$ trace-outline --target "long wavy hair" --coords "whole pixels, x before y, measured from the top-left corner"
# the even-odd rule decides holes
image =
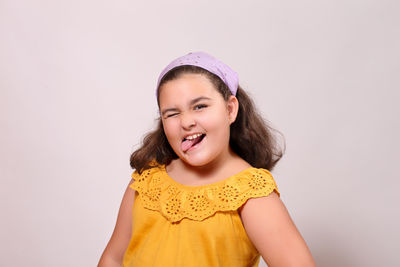
[[[239,104],[239,109],[236,119],[230,126],[230,138],[229,143],[233,151],[255,168],[264,168],[271,171],[284,154],[285,148],[285,144],[284,137],[282,145],[278,142],[276,133],[283,137],[282,133],[272,128],[263,118],[257,110],[252,100],[239,85],[236,96]],[[169,143],[164,132],[161,117],[159,117],[156,129],[146,134],[143,139],[141,147],[132,153],[130,157],[130,163],[131,167],[137,170],[139,174],[145,170],[153,167],[158,164],[164,164],[168,165],[172,160],[178,158]],[[225,101],[228,101],[230,95],[232,95],[226,84],[216,75],[200,67],[189,65],[183,65],[175,68],[166,73],[160,82],[159,88],[168,81],[177,79],[186,73],[199,74],[203,75],[208,78],[223,97]],[[158,90],[157,99],[158,108],[160,90]]]

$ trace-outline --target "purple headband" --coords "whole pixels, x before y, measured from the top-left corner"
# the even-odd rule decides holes
[[[238,86],[238,74],[234,71],[228,66],[222,62],[208,54],[203,52],[193,52],[178,58],[171,62],[161,73],[157,82],[156,97],[158,92],[158,88],[161,80],[167,72],[176,67],[183,65],[190,65],[197,66],[209,71],[214,74],[218,76],[229,88],[232,94],[236,95],[237,90]]]

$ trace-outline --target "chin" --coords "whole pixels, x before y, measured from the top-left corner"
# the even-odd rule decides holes
[[[181,159],[186,163],[191,166],[200,167],[205,165],[206,163],[207,165],[207,162],[200,160],[194,160],[185,158]]]
[[[180,159],[186,163],[192,166],[199,167],[206,165],[213,161],[215,158],[208,155],[195,154],[191,155],[189,154],[185,154],[180,156]]]

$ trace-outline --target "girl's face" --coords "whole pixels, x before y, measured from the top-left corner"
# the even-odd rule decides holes
[[[235,96],[230,96],[229,100],[226,102],[208,78],[200,74],[184,74],[177,79],[169,81],[161,86],[159,95],[160,111],[164,131],[171,147],[180,159],[193,166],[202,166],[210,163],[216,160],[223,160],[228,157],[230,130],[230,124],[236,119],[238,108],[238,103]]]

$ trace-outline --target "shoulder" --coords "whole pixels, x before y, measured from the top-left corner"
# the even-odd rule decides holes
[[[250,167],[243,173],[246,179],[246,183],[250,192],[249,197],[243,205],[239,209],[239,215],[241,215],[244,209],[248,210],[259,209],[266,205],[271,204],[271,202],[283,204],[280,199],[280,193],[278,189],[277,185],[273,176],[267,169],[261,168]]]
[[[274,190],[266,196],[265,196],[250,198],[239,208],[239,213],[241,217],[246,217],[246,216],[250,217],[257,214],[257,211],[261,211],[266,212],[272,207],[270,206],[275,206],[277,205],[282,206],[283,204],[278,193]]]
[[[161,164],[156,166],[153,166],[147,169],[145,169],[140,172],[138,170],[134,170],[131,176],[134,181],[142,181],[156,173],[161,172],[162,168]]]

